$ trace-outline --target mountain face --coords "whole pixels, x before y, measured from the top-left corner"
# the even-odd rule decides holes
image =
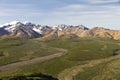
[[[2,29],[2,34],[0,33],[0,37],[1,36],[5,35],[12,36],[20,37],[27,38],[35,38],[43,36],[41,34],[41,26],[40,25],[36,25],[29,22],[25,23],[19,22],[17,21],[12,22],[7,24],[5,24],[1,26],[0,25],[1,29],[0,31],[1,32]]]
[[[5,28],[0,28],[0,36],[6,35],[10,34],[5,30],[3,29]]]
[[[92,37],[105,38],[109,38],[117,40],[120,40],[120,31],[118,30],[114,30],[106,29],[102,27],[95,27],[91,29],[88,28],[82,25],[75,26],[71,25],[67,25],[61,24],[63,25],[47,26],[43,26],[34,24],[30,22],[25,22],[13,21],[13,22],[5,24],[0,26],[0,34],[1,38],[3,36],[12,36],[26,38],[36,38],[40,37],[45,38],[56,38],[64,35],[68,35],[73,34],[79,37]]]

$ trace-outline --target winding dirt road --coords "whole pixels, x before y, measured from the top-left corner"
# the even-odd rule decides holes
[[[47,56],[34,58],[30,60],[18,62],[5,65],[1,66],[0,67],[0,71],[8,70],[9,69],[17,67],[26,65],[34,63],[41,62],[53,59],[54,58],[60,57],[66,54],[67,54],[67,50],[59,48],[55,48],[60,51],[60,52],[50,55]]]

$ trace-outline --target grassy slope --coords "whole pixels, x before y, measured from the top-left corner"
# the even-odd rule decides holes
[[[9,64],[15,62],[21,61],[24,60],[28,60],[35,57],[43,56],[52,54],[58,51],[54,49],[54,48],[46,46],[44,46],[41,44],[33,40],[15,40],[11,39],[13,40],[0,40],[0,52],[2,55],[0,57],[0,65]]]
[[[106,62],[102,62],[104,63],[98,65],[91,68],[85,68],[84,72],[79,72],[74,78],[74,80],[120,80],[120,75],[119,77],[120,73],[120,66],[119,68],[120,64],[119,61],[120,63],[120,57],[117,59]]]
[[[119,45],[115,44],[117,42],[110,40],[102,40],[104,41],[100,40],[86,39],[83,40],[83,39],[80,40],[75,38],[73,39],[66,39],[62,38],[64,39],[58,39],[52,40],[41,42],[40,43],[49,45],[50,46],[55,47],[68,49],[68,55],[59,58],[53,59],[52,60],[41,63],[34,64],[18,68],[13,69],[15,70],[10,70],[3,72],[0,73],[1,76],[10,75],[8,76],[23,75],[27,75],[35,73],[40,73],[47,74],[57,77],[57,75],[65,69],[68,68],[78,65],[83,64],[85,64],[84,61],[89,60],[98,59],[108,57],[113,55],[113,51],[116,49],[119,49],[120,47]]]
[[[104,63],[102,64],[100,64],[91,68],[85,68],[85,71],[83,72],[79,72],[74,78],[74,80],[92,80],[92,78],[96,76],[101,74],[103,72],[101,72],[105,67],[106,64]],[[96,79],[99,80],[101,79]],[[102,80],[103,80],[103,79],[102,78]]]

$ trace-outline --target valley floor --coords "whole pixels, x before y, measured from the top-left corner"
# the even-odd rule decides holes
[[[115,78],[114,75],[119,73],[116,73],[120,71],[115,72],[117,71],[115,70],[120,70],[120,66],[119,68],[120,65],[119,60],[120,62],[120,55],[116,55],[118,56],[108,57],[110,58],[98,59],[89,61],[85,61],[86,63],[86,64],[75,66],[71,68],[66,69],[59,74],[58,77],[59,75],[59,80],[110,80],[108,79],[113,80],[119,80]],[[100,73],[102,73],[100,74],[102,75],[98,74],[94,76],[93,75],[91,72],[90,74],[85,76],[84,73],[84,72],[88,71],[86,69],[88,68],[89,69],[98,65],[103,65],[105,66],[100,68],[102,69],[106,69],[104,71],[106,72],[103,72],[103,70],[97,72]],[[77,75],[79,74],[81,74],[79,73],[83,74],[82,77],[79,77],[82,75]],[[83,76],[85,79],[82,79]],[[105,73],[108,72],[107,74]],[[77,77],[79,78],[76,78]]]
[[[49,75],[55,78],[55,80],[102,80],[120,80],[120,76],[119,78],[120,72],[120,46],[119,41],[106,40],[82,39],[74,38],[70,39],[62,38],[63,39],[58,39],[43,41],[35,40],[31,40],[25,41],[21,43],[21,41],[14,41],[9,42],[1,41],[5,43],[1,43],[0,50],[1,57],[0,55],[0,78],[4,80],[4,79],[8,79],[21,76],[28,76],[32,74],[40,74],[42,73],[45,77],[45,75]],[[46,79],[44,80],[48,80],[50,79]],[[23,79],[18,79],[21,80]]]
[[[39,62],[39,63],[44,61],[53,59],[54,58],[60,57],[66,54],[67,52],[67,50],[59,48],[55,48],[59,51],[61,52],[57,53],[54,53],[54,54],[42,57],[39,57],[28,60],[14,63],[9,64],[1,66],[0,67],[0,71],[8,70],[9,69],[13,68],[27,65]]]

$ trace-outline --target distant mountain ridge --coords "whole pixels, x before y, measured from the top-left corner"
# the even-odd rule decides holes
[[[37,24],[36,24],[29,22],[24,22],[15,21],[8,23],[0,26],[0,34],[1,38],[3,36],[12,36],[26,38],[48,38],[55,37],[53,38],[59,37],[65,35],[73,34],[79,37],[92,37],[105,38],[109,38],[117,40],[120,40],[120,30],[112,30],[101,27],[95,27],[91,29],[88,28],[83,25],[74,26],[72,25],[67,25],[61,24],[63,25],[48,26],[44,26]]]

